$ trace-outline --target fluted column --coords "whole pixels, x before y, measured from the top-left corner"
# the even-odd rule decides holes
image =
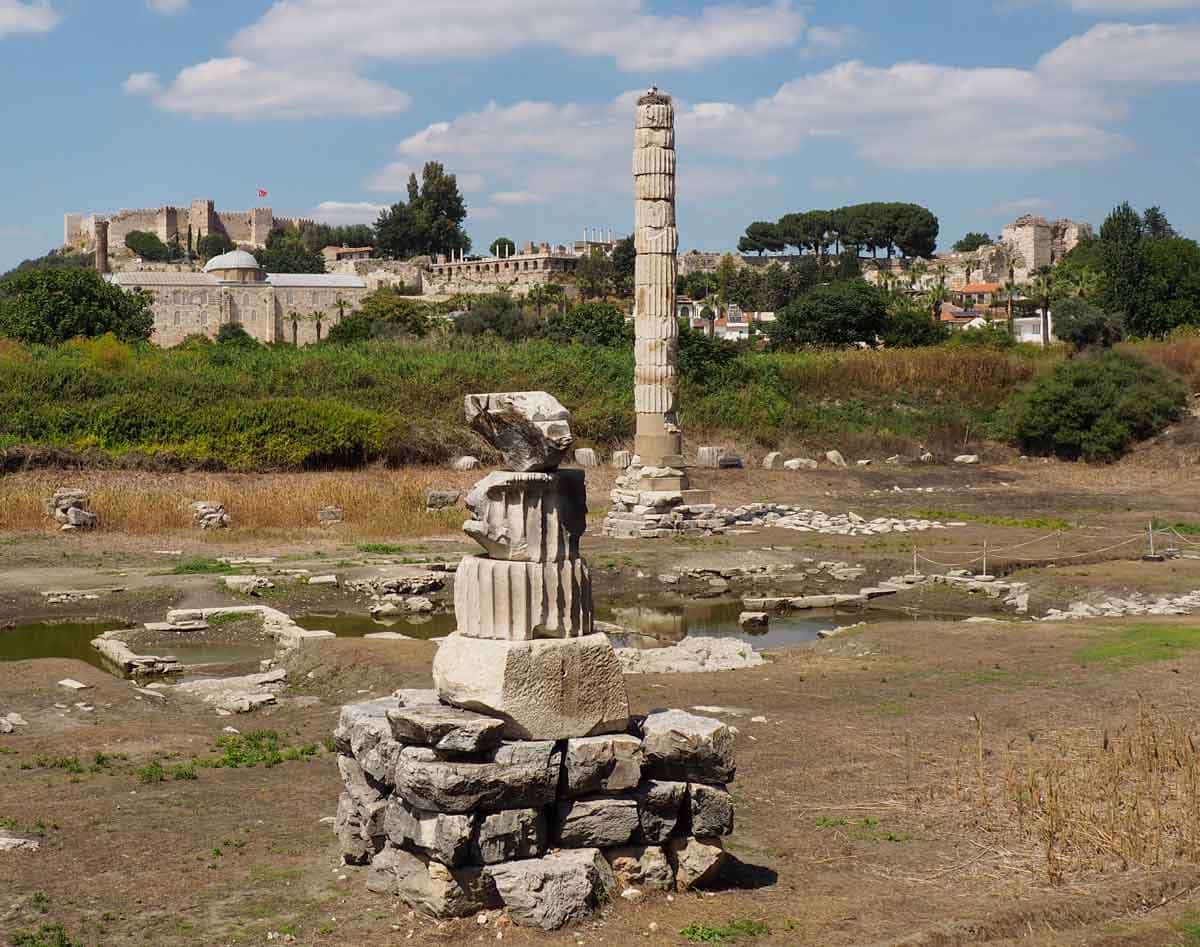
[[[637,105],[633,166],[635,185],[635,246],[637,254],[635,272],[635,407],[637,418],[635,449],[645,467],[679,467],[682,463],[682,443],[677,421],[678,379],[676,370],[678,330],[675,309],[678,237],[675,216],[675,182],[676,162],[673,107],[671,97],[653,90],[640,98]]]

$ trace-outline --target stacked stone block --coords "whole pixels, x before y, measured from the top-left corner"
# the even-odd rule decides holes
[[[455,607],[458,630],[441,643],[433,667],[435,689],[344,707],[335,736],[343,788],[335,824],[345,862],[370,866],[368,887],[438,917],[461,916],[502,906],[517,923],[551,929],[580,918],[614,897],[618,881],[652,889],[688,888],[713,878],[722,860],[721,837],[732,831],[733,813],[726,785],[734,776],[732,732],[720,722],[670,710],[631,720],[625,682],[615,653],[605,634],[594,633],[590,575],[578,547],[587,522],[583,471],[560,471],[558,465],[571,443],[567,411],[547,393],[468,395],[466,413],[473,427],[503,454],[510,469],[483,478],[469,494],[466,532],[482,545],[487,555],[464,557],[456,576]]]
[[[686,890],[716,879],[723,860],[722,838],[734,830],[733,805],[726,785],[735,777],[731,730],[719,721],[678,711],[659,711],[630,723],[625,733],[557,740],[505,740],[503,720],[439,704],[436,692],[424,691],[343,707],[335,738],[343,787],[335,823],[344,862],[369,867],[368,889],[399,898],[410,907],[438,917],[467,916],[484,910],[504,908],[517,923],[551,929],[584,917],[628,884],[646,890]]]
[[[727,530],[728,520],[711,501],[708,491],[669,489],[654,489],[665,477],[682,476],[683,471],[670,468],[655,470],[634,467],[617,479],[611,495],[611,505],[603,526],[606,535],[617,538],[665,538],[673,536],[701,537],[722,534]]]
[[[98,524],[98,515],[88,510],[89,497],[86,491],[70,488],[58,489],[53,496],[46,499],[44,506],[48,515],[52,516],[64,532],[95,529]]]

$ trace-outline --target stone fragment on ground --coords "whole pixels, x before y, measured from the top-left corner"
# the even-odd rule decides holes
[[[203,530],[222,529],[229,528],[231,519],[224,505],[216,501],[196,501],[191,504],[192,519],[195,526]]]
[[[666,647],[649,649],[623,648],[614,649],[622,670],[626,674],[665,673],[695,673],[734,670],[757,667],[765,663],[765,659],[748,644],[733,638],[723,638],[695,636],[686,638],[678,644]]]
[[[237,677],[206,679],[183,682],[172,687],[172,694],[198,699],[212,706],[219,714],[248,713],[264,706],[276,703],[278,694],[285,688],[287,673],[282,667],[265,672]]]
[[[451,464],[452,469],[459,472],[471,471],[480,468],[480,462],[478,458],[468,455],[457,457]]]
[[[274,584],[264,576],[225,576],[224,581],[226,588],[237,594],[256,596],[262,591],[274,588]]]
[[[675,875],[676,886],[679,891],[686,891],[713,881],[719,875],[725,855],[718,839],[702,839],[694,837],[675,837],[666,844],[666,854]]]
[[[426,511],[441,510],[457,506],[463,496],[460,490],[427,488],[425,492]]]
[[[485,868],[510,916],[517,924],[554,931],[572,921],[581,920],[612,898],[616,886],[610,865],[598,849],[579,849],[555,852],[538,859],[519,860]]]
[[[644,774],[656,779],[722,784],[732,781],[736,772],[733,749],[734,736],[729,726],[714,718],[702,717],[679,710],[653,711],[642,720],[641,727],[645,757]]]

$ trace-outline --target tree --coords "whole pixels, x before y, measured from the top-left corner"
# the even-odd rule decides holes
[[[228,322],[222,324],[218,330],[215,341],[219,344],[250,348],[257,347],[258,343],[239,323]]]
[[[1126,202],[1116,207],[1102,225],[1100,235],[1106,285],[1104,308],[1122,314],[1131,329],[1139,323],[1137,309],[1142,280],[1142,243],[1144,235],[1143,218]]]
[[[1051,267],[1042,267],[1026,287],[1027,292],[1037,303],[1041,321],[1041,335],[1043,347],[1048,346],[1050,342],[1050,305],[1055,293],[1055,273]]]
[[[166,262],[170,257],[170,248],[155,234],[145,231],[132,230],[126,235],[125,246],[138,256],[147,261],[154,262]]]
[[[574,272],[577,287],[584,298],[588,299],[606,295],[612,290],[615,272],[613,262],[598,248],[593,248],[591,252],[579,259]]]
[[[199,239],[196,246],[196,253],[201,258],[207,260],[236,249],[236,244],[223,232],[212,232]]]
[[[757,252],[760,256],[764,252],[780,252],[784,250],[786,245],[780,234],[778,224],[764,221],[757,221],[747,226],[745,235],[739,242],[739,251],[744,252]],[[743,241],[745,241],[749,249],[741,250]]]
[[[527,321],[520,308],[509,294],[501,292],[482,296],[473,302],[471,309],[457,320],[456,328],[460,334],[470,336],[495,335],[508,341],[518,341],[532,335],[539,327]]]
[[[1082,352],[1090,348],[1109,348],[1123,337],[1123,326],[1119,316],[1102,310],[1077,297],[1068,297],[1056,303],[1054,314],[1055,333],[1059,339],[1072,345],[1076,352]]]
[[[527,305],[534,307],[536,314],[540,318],[543,312],[544,307],[548,305],[560,307],[565,299],[562,285],[554,283],[532,285],[524,297]]]
[[[93,337],[111,333],[122,341],[131,342],[149,340],[154,322],[149,296],[142,291],[128,292],[105,280],[93,271],[77,269],[31,269],[17,272],[0,281],[0,334],[26,343],[57,344],[78,336]]]
[[[357,313],[353,313],[350,318],[357,315],[366,320],[371,327],[371,336],[390,336],[403,335],[424,337],[432,327],[431,311],[427,305],[399,292],[394,288],[385,286],[364,297]],[[355,330],[347,330],[346,334],[352,334]]]
[[[1169,239],[1179,236],[1167,219],[1160,207],[1152,206],[1143,213],[1143,227],[1146,238],[1154,240]]]
[[[325,272],[324,256],[319,252],[308,248],[298,236],[274,230],[268,237],[266,246],[255,250],[254,255],[259,265],[269,273],[295,273],[320,274]]]
[[[466,204],[458,188],[456,175],[446,173],[442,163],[430,161],[424,165],[420,182],[413,173],[408,180],[408,201],[397,203],[382,211],[375,226],[377,251],[391,258],[404,259],[419,255],[451,254],[470,251],[471,241],[461,226],[467,215]]]
[[[923,307],[907,302],[895,307],[888,317],[886,325],[881,333],[884,344],[891,348],[911,348],[935,345],[945,341],[949,336],[950,329],[938,319],[931,318],[931,313]]]
[[[1148,337],[1160,337],[1183,325],[1200,326],[1200,244],[1187,238],[1146,239],[1141,249],[1140,283],[1134,317],[1126,323],[1131,334]]]
[[[636,253],[635,241],[632,234],[616,242],[613,249],[611,258],[613,264],[615,289],[618,295],[625,296],[632,296],[635,281]]]
[[[548,338],[563,342],[574,342],[591,345],[605,346],[626,345],[631,343],[633,338],[632,326],[626,322],[625,314],[619,306],[605,302],[590,302],[573,306],[564,313],[552,316],[546,327],[545,333]]]
[[[491,244],[489,248],[489,253],[494,257],[508,257],[514,255],[516,251],[516,246],[514,241],[510,238],[502,236],[495,239]]]
[[[775,348],[790,348],[807,345],[828,346],[848,346],[864,343],[873,346],[886,327],[888,318],[886,294],[862,280],[840,282],[818,286],[778,312],[775,323],[768,325],[767,331]]]
[[[987,233],[969,232],[966,235],[955,243],[952,248],[956,252],[961,252],[968,253],[976,251],[982,247],[991,245],[992,241],[990,237]]]
[[[57,249],[50,251],[42,257],[23,260],[18,266],[4,274],[0,275],[0,281],[17,272],[35,269],[75,269],[92,270],[95,265],[95,252],[83,253],[77,253],[69,249]]]

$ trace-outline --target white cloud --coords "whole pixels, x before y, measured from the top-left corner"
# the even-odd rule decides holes
[[[665,16],[651,13],[643,0],[443,0],[432,9],[426,0],[278,0],[260,19],[234,36],[233,50],[255,59],[322,61],[335,51],[346,60],[438,61],[483,58],[539,46],[616,59],[618,67],[627,70],[707,68],[722,58],[758,55],[794,45],[804,37],[806,18],[787,0],[756,5],[734,2],[703,7],[696,14]]]
[[[1200,0],[1066,0],[1067,5],[1076,12],[1109,15],[1139,15],[1170,11],[1200,9]]]
[[[1043,57],[1037,66],[1040,72],[1081,82],[1126,82],[1159,83],[1200,81],[1200,24],[1163,25],[1157,24],[1134,25],[1123,23],[1105,23],[1097,25],[1081,36],[1071,38]]]
[[[158,75],[153,72],[141,72],[131,74],[124,82],[122,88],[128,95],[156,95],[162,91],[161,83]]]
[[[357,224],[370,224],[375,222],[381,212],[387,205],[368,202],[354,202],[324,201],[305,214],[307,218],[334,226]]]
[[[62,19],[54,9],[48,0],[0,0],[0,38],[15,34],[29,34],[46,32],[55,28]]]
[[[525,190],[518,191],[506,191],[496,192],[490,195],[490,199],[493,204],[504,206],[521,206],[545,203],[547,198],[540,194]]]
[[[1029,213],[1044,212],[1052,206],[1050,200],[1039,197],[1027,197],[1006,201],[1001,201],[982,209],[981,213],[993,215],[1020,215]]]
[[[211,60],[183,69],[168,87],[161,89],[152,73],[138,73],[126,80],[125,91],[150,95],[161,108],[198,117],[261,118],[289,119],[325,115],[377,116],[401,111],[408,107],[409,96],[389,86],[348,72],[333,72],[292,67],[264,66],[239,57]]]
[[[415,172],[420,178],[420,168],[404,162],[395,162],[389,164],[373,175],[365,183],[367,189],[383,193],[403,194],[407,192],[408,178]],[[464,173],[452,168],[450,173],[455,173],[460,190],[465,193],[479,193],[486,189],[486,182],[482,175],[468,172]]]
[[[190,5],[190,0],[146,0],[147,7],[153,12],[166,15],[175,15],[186,11]]]

